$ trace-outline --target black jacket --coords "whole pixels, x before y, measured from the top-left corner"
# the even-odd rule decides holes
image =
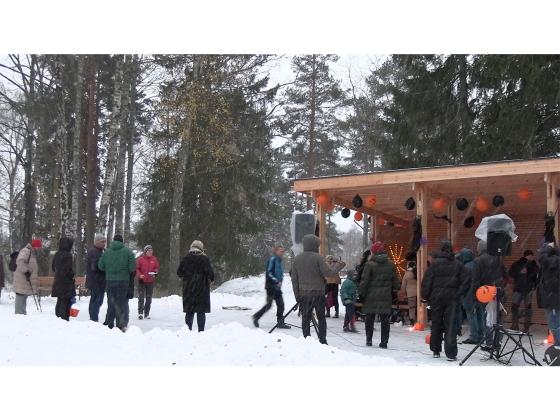
[[[105,273],[98,268],[98,263],[104,251],[103,249],[97,248],[95,246],[88,250],[87,257],[86,283],[86,287],[90,290],[97,290],[102,292],[106,289],[106,284]]]
[[[535,261],[529,261],[527,258],[523,257],[512,264],[509,271],[509,276],[514,280],[514,292],[526,293],[532,290],[536,287],[537,278],[539,269]]]
[[[183,311],[186,313],[195,313],[202,312],[209,313],[211,309],[210,304],[210,283],[214,281],[214,273],[209,258],[201,252],[195,251],[190,251],[184,258],[178,267],[177,274],[183,281]]]
[[[470,285],[470,274],[461,262],[457,261],[451,253],[439,251],[433,254],[433,260],[425,273],[421,290],[422,299],[427,301],[432,305],[456,300],[467,291]]]
[[[505,266],[500,261],[499,256],[491,256],[484,250],[474,261],[472,273],[472,290],[475,294],[479,287],[485,285],[493,285],[499,287],[504,287],[504,282],[507,277]],[[503,294],[503,290],[499,293]]]
[[[541,253],[539,260],[541,266],[539,290],[540,294],[540,302],[542,307],[546,309],[555,309],[560,310],[560,258],[558,248],[546,247]]]
[[[75,287],[73,265],[73,257],[71,251],[73,244],[73,240],[69,238],[61,238],[59,242],[59,249],[54,256],[52,263],[52,269],[54,272],[54,282],[52,288],[52,296],[59,298],[70,298],[75,295]]]

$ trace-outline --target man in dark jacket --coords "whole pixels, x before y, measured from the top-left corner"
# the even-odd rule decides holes
[[[56,316],[65,320],[69,321],[69,313],[71,305],[71,300],[75,295],[75,284],[73,266],[73,257],[71,252],[73,244],[73,239],[65,237],[59,239],[59,248],[53,258],[52,265],[52,269],[54,273],[54,280],[51,295],[57,298],[55,310]]]
[[[136,268],[136,261],[133,253],[124,245],[122,236],[117,234],[114,237],[109,247],[102,255],[98,263],[98,268],[102,271],[104,271],[107,282],[108,305],[107,314],[107,320],[109,328],[113,328],[113,321],[116,320],[116,325],[123,333],[127,328],[127,320],[129,311],[128,300],[129,283],[131,274],[135,272]]]
[[[105,273],[98,268],[98,263],[104,251],[106,244],[106,240],[105,236],[97,234],[94,239],[94,246],[88,250],[87,257],[86,286],[90,292],[89,315],[91,321],[98,322],[99,310],[103,303],[106,285]]]
[[[523,331],[528,332],[531,324],[532,316],[532,303],[533,291],[536,287],[538,272],[538,267],[532,250],[526,250],[521,258],[512,264],[509,271],[509,276],[513,279],[514,285],[512,300],[512,323],[511,328],[514,330],[519,330],[519,321],[520,315],[519,310],[522,303],[524,303],[525,309],[525,321]]]
[[[440,358],[442,338],[444,339],[444,350],[448,360],[453,361],[457,358],[457,339],[454,321],[460,297],[465,292],[469,285],[469,273],[462,263],[456,260],[453,255],[451,243],[447,241],[442,241],[441,250],[432,254],[432,262],[425,273],[421,290],[422,299],[430,304],[432,321],[430,347],[435,358]]]
[[[326,337],[326,302],[325,293],[326,277],[333,276],[337,274],[345,265],[342,261],[329,268],[325,260],[319,253],[320,240],[317,236],[311,234],[303,236],[303,244],[304,252],[296,256],[292,265],[291,275],[292,283],[295,299],[300,305],[302,316],[302,329],[304,337],[310,336],[310,324],[313,311],[314,309],[318,322],[318,327],[319,341],[323,344],[327,344]]]
[[[276,304],[277,308],[277,328],[284,329],[290,329],[289,325],[285,324],[283,317],[284,309],[284,304],[282,290],[281,291],[284,270],[283,265],[283,258],[285,250],[282,246],[276,246],[273,250],[273,255],[268,259],[266,269],[265,279],[266,303],[258,312],[253,315],[253,324],[258,328],[260,318],[271,308],[273,300]]]
[[[478,256],[474,261],[472,273],[472,287],[471,289],[475,299],[478,288],[485,285],[497,286],[500,299],[505,296],[503,289],[507,275],[505,267],[498,256],[488,255],[486,241],[480,240],[477,246]],[[494,337],[488,334],[492,327],[487,325],[486,320],[488,316],[488,304],[485,304],[485,324],[486,346],[481,349],[489,351],[494,347],[499,346],[499,342],[494,344]]]
[[[463,289],[464,293],[461,297],[461,304],[465,311],[469,325],[469,337],[461,343],[463,344],[478,344],[484,338],[485,328],[485,315],[484,306],[476,300],[472,288],[472,270],[474,266],[474,262],[475,256],[473,251],[467,248],[463,248],[457,255],[456,259],[463,264],[469,276],[468,281],[468,286]]]
[[[363,301],[362,311],[365,315],[366,343],[367,346],[372,346],[372,340],[374,325],[374,320],[377,313],[381,318],[381,337],[379,347],[386,349],[388,343],[390,331],[390,315],[392,308],[393,295],[400,289],[400,278],[393,262],[390,261],[382,243],[376,241],[371,248],[371,260],[366,263],[362,275],[362,279],[359,285],[359,294]]]
[[[551,243],[544,246],[541,252],[539,260],[541,266],[539,287],[540,291],[540,299],[541,305],[545,310],[547,317],[548,326],[552,333],[554,338],[554,346],[560,346],[560,250]]]

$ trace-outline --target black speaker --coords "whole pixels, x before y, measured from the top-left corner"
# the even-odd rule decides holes
[[[315,216],[312,214],[303,213],[301,214],[295,214],[294,225],[294,236],[293,241],[295,244],[302,243],[303,237],[308,234],[315,234]]]
[[[511,237],[509,233],[504,231],[489,231],[487,234],[487,250],[488,254],[495,256],[507,256],[511,255],[512,242]]]

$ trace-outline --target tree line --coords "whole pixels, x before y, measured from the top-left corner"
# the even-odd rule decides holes
[[[261,272],[264,259],[273,243],[289,243],[289,220],[292,209],[312,209],[311,200],[301,201],[288,192],[293,178],[365,171],[559,155],[560,149],[560,60],[559,56],[511,55],[397,55],[384,58],[360,81],[333,72],[336,55],[303,55],[291,57],[256,55],[11,55],[0,58],[0,245],[5,255],[19,248],[33,236],[46,239],[45,262],[62,235],[76,238],[76,271],[82,274],[85,249],[91,246],[95,232],[121,233],[129,245],[152,244],[162,262],[161,286],[168,292],[176,292],[175,271],[180,258],[193,238],[201,238],[215,264],[219,279]],[[279,60],[290,60],[292,73],[284,82],[272,83],[269,68]],[[328,231],[332,253],[342,254],[342,237],[333,224]]]

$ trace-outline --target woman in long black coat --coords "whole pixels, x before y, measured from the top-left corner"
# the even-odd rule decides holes
[[[73,266],[73,257],[71,252],[73,244],[73,239],[62,237],[59,242],[59,249],[54,256],[52,263],[52,267],[55,277],[52,289],[52,296],[57,298],[55,310],[56,316],[68,321],[72,298],[75,296],[75,284]]]
[[[183,259],[178,267],[177,274],[183,281],[182,289],[183,293],[183,311],[185,314],[185,322],[191,331],[195,315],[196,313],[199,332],[204,331],[206,317],[205,313],[210,313],[210,283],[214,281],[214,273],[209,259],[204,253],[204,246],[201,241],[195,240],[191,245],[189,252]]]

